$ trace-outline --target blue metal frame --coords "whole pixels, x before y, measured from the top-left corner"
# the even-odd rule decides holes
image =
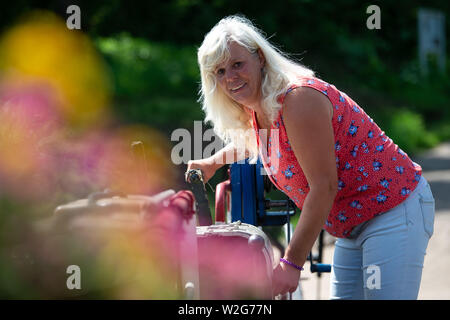
[[[262,173],[263,166],[260,160],[255,164],[249,164],[248,159],[241,163],[235,163],[230,166],[231,190],[231,218],[232,222],[240,220],[242,222],[258,226],[275,225],[284,225],[288,220],[288,211],[290,216],[295,214],[295,207],[288,207],[294,210],[274,211],[267,211],[266,201],[264,194],[264,177]]]
[[[231,218],[232,222],[239,221],[257,226],[270,226],[283,225],[289,222],[289,217],[295,214],[295,205],[290,200],[286,200],[286,210],[282,211],[271,211],[265,210],[271,207],[271,201],[265,199],[264,180],[264,175],[262,174],[263,166],[260,160],[255,164],[249,164],[248,159],[241,163],[235,163],[230,166],[231,200]],[[321,255],[322,231],[319,244],[319,253],[318,257],[313,258],[311,252],[309,258],[311,272],[316,272],[319,277],[322,272],[331,272],[331,265],[321,263],[322,258]],[[290,241],[289,233],[286,240]]]

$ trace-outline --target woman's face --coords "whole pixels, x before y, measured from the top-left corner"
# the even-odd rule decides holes
[[[229,97],[240,104],[253,109],[257,104],[258,106],[261,99],[261,80],[262,74],[261,70],[264,65],[264,58],[260,50],[252,54],[244,47],[232,41],[229,46],[230,58],[221,64],[218,65],[215,70],[215,75],[218,82],[219,86],[225,93]]]

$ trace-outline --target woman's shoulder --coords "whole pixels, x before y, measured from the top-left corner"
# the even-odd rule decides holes
[[[298,88],[310,88],[320,92],[326,95],[328,88],[333,86],[326,82],[321,79],[314,76],[307,77],[300,77],[296,78],[293,82],[289,83],[283,93],[279,98],[279,103],[283,104],[285,99],[291,91],[299,91]],[[303,90],[304,92],[309,90]]]
[[[282,114],[294,112],[298,114],[298,115],[311,112],[314,113],[321,113],[322,110],[326,110],[330,116],[331,120],[333,109],[332,104],[323,91],[319,88],[310,86],[322,81],[317,78],[302,78],[299,83],[291,85],[285,95],[282,108],[284,113]],[[308,83],[311,85],[303,85]]]

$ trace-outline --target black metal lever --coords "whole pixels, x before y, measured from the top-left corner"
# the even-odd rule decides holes
[[[204,183],[202,171],[199,169],[192,169],[187,172],[186,176],[186,180],[188,183],[190,188],[194,195],[196,202],[197,207],[198,225],[203,226],[212,225],[212,218],[208,199]]]

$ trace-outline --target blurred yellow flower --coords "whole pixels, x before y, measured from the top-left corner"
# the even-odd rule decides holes
[[[59,93],[61,102],[59,106],[62,114],[68,124],[77,126],[86,127],[104,119],[106,108],[108,104],[110,93],[110,83],[104,63],[95,50],[88,37],[79,31],[68,29],[64,21],[51,13],[43,11],[37,11],[27,17],[7,31],[0,40],[0,70],[4,76],[22,77],[27,78],[31,77],[39,79],[52,85]]]

